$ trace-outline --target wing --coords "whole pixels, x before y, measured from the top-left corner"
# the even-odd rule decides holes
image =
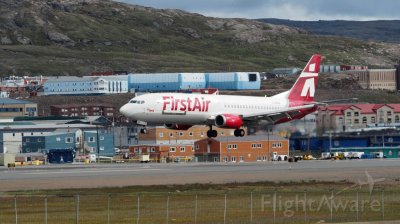
[[[267,113],[260,113],[246,114],[246,115],[242,117],[243,121],[248,123],[261,121],[262,120],[268,121],[270,123],[275,124],[301,118],[317,109],[317,105],[313,104],[308,104],[306,105],[288,108]]]

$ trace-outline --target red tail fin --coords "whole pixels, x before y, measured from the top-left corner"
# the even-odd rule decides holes
[[[318,76],[319,69],[320,67],[321,55],[315,54],[311,58],[304,69],[291,89],[288,98],[291,106],[297,106],[302,105],[306,102],[310,102],[314,101],[314,97]]]

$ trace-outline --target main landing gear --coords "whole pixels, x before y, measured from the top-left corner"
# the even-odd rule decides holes
[[[234,130],[234,135],[237,137],[243,137],[245,135],[245,131],[242,129],[238,129]]]
[[[212,138],[213,138],[217,137],[218,133],[216,130],[212,130],[212,128],[210,125],[210,130],[207,131],[207,137]],[[239,137],[243,137],[245,135],[245,131],[242,129],[235,129],[234,132],[234,136]]]

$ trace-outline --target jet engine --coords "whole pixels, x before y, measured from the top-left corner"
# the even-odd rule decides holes
[[[220,115],[217,115],[215,119],[215,124],[217,127],[226,128],[239,129],[243,124],[243,122],[242,117],[236,115],[228,114],[224,114]]]

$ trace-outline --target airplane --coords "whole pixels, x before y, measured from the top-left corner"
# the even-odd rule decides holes
[[[318,54],[314,54],[311,58],[290,90],[278,94],[270,97],[227,95],[213,95],[182,93],[150,93],[141,95],[133,98],[126,104],[120,108],[120,113],[131,119],[145,123],[162,124],[167,128],[177,130],[186,130],[195,125],[208,125],[210,129],[206,132],[209,138],[217,137],[217,131],[212,129],[213,126],[229,129],[234,129],[234,135],[237,137],[242,137],[246,134],[242,126],[255,126],[261,123],[270,124],[277,124],[299,119],[317,110],[319,103],[314,101],[315,92],[320,64],[322,56]]]

